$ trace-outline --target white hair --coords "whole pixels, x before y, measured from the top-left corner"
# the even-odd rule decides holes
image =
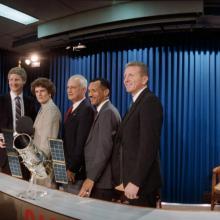
[[[80,86],[83,88],[87,88],[88,83],[86,78],[83,76],[79,74],[77,74],[72,76],[68,79],[71,80],[79,80]]]

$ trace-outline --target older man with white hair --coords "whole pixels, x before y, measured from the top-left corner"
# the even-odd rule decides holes
[[[65,155],[67,170],[67,175],[69,182],[68,186],[63,189],[71,193],[77,194],[85,177],[84,145],[86,141],[91,127],[94,119],[94,109],[85,95],[87,90],[87,80],[81,75],[74,75],[69,78],[67,85],[67,91],[68,99],[73,103],[67,111],[64,118],[64,137],[63,135],[64,143],[64,147]]]

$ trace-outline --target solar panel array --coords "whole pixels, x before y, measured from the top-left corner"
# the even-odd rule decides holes
[[[51,150],[52,159],[53,163],[53,167],[54,171],[55,179],[56,182],[61,183],[67,184],[68,182],[66,171],[65,159],[64,154],[63,145],[63,141],[59,139],[49,139],[49,143]]]
[[[6,147],[6,151],[9,152],[17,152],[13,147],[13,130],[6,129],[2,129],[2,134],[3,132]]]
[[[49,140],[50,142],[51,152],[52,156],[52,160],[55,161],[65,162],[64,152],[63,147],[63,141],[59,139],[51,139]]]
[[[2,129],[2,132],[4,136],[5,143],[8,159],[10,169],[12,176],[20,178],[22,178],[21,165],[20,166],[19,156],[18,152],[13,148],[13,138],[14,140],[13,134],[13,130],[7,129]]]
[[[20,178],[22,178],[22,175],[21,168],[18,156],[14,155],[8,155],[8,160],[10,169],[12,176]]]

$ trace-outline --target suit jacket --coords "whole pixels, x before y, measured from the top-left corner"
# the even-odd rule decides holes
[[[49,158],[51,157],[51,153],[49,145],[48,138],[58,138],[59,131],[61,120],[61,114],[59,109],[58,108],[51,99],[47,102],[48,103],[42,105],[41,108],[38,113],[36,119],[34,123],[34,135],[33,142],[36,147],[40,150],[44,152],[45,155]]]
[[[74,111],[69,115],[64,123],[64,132],[63,136],[64,144],[64,149],[67,169],[68,169],[76,174],[75,175],[76,179],[84,179],[85,177],[85,169],[84,150],[84,146],[87,138],[94,119],[94,109],[90,103],[88,99],[84,99]]]
[[[117,109],[112,105],[110,100],[103,105],[94,122],[92,127],[88,138],[86,143],[84,153],[85,151],[86,174],[87,178],[91,179],[91,180],[95,181],[95,187],[103,189],[111,189],[113,186],[112,182],[111,161],[112,152],[114,139],[119,126],[121,120],[120,115]]]
[[[160,165],[159,158],[160,137],[163,118],[163,112],[161,104],[158,98],[152,93],[148,89],[144,89],[135,102],[131,107],[129,111],[125,116],[120,127],[117,137],[113,154],[112,162],[113,176],[115,185],[119,185],[122,181],[125,187],[130,182],[140,187],[139,194],[144,193],[150,193],[158,189],[161,185]]]
[[[12,107],[10,93],[7,94],[3,96],[0,96],[0,109],[1,107],[0,114],[0,133],[2,128],[9,129],[13,129],[13,120]],[[36,118],[36,113],[34,99],[30,97],[23,96],[24,106],[24,115],[27,116],[31,117],[34,122],[35,116]],[[0,166],[3,170],[7,165],[8,168],[8,159],[6,154],[6,150],[0,148]]]

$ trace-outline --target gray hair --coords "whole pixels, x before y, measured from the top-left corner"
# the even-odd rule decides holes
[[[78,74],[71,76],[68,81],[71,80],[75,80],[75,79],[79,80],[80,86],[83,88],[87,88],[88,84],[87,79],[83,76],[79,74]]]
[[[27,79],[27,75],[25,69],[21,67],[14,67],[10,69],[8,73],[8,77],[9,79],[10,75],[15,74],[20,76],[25,83]]]
[[[130,62],[125,65],[125,70],[127,67],[134,66],[138,66],[141,70],[141,74],[144,75],[148,76],[148,66],[142,62],[135,61],[131,61],[133,62]]]

